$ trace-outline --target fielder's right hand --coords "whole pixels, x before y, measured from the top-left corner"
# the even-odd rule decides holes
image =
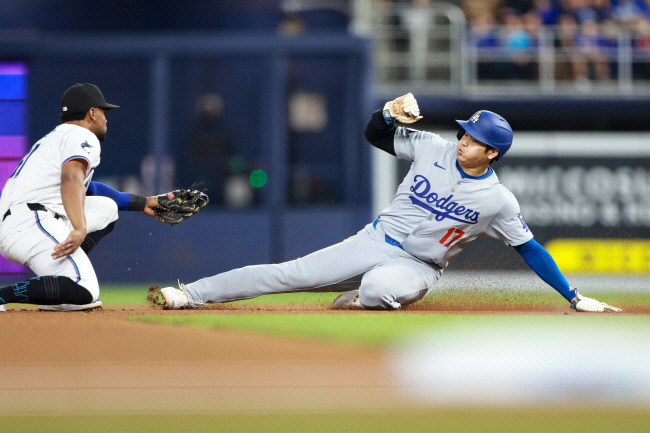
[[[416,100],[412,93],[408,93],[406,94],[386,103],[383,110],[383,116],[387,123],[390,123],[395,120],[399,121],[399,122],[408,124],[413,123],[423,118],[420,114],[420,111]]]
[[[576,296],[573,300],[571,304],[571,308],[581,312],[602,312],[606,311],[617,312],[621,312],[622,309],[615,307],[609,305],[603,302],[598,301],[594,299],[582,296],[576,291]]]

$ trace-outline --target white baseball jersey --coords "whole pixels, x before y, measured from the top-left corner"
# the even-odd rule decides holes
[[[89,290],[95,300],[99,295],[99,285],[92,265],[82,248],[63,258],[53,259],[51,255],[55,246],[67,238],[73,228],[65,213],[60,192],[62,167],[69,161],[76,159],[86,160],[88,164],[85,182],[87,188],[94,171],[100,162],[100,144],[95,134],[85,128],[72,124],[61,124],[35,144],[18,165],[4,187],[0,201],[0,218],[6,215],[7,209],[12,211],[0,224],[0,253],[13,262],[28,266],[38,276],[48,275],[65,276]],[[109,197],[86,197],[84,209],[88,233],[102,229],[119,217],[116,203]],[[27,207],[27,203],[43,205],[48,210],[34,210]]]
[[[426,262],[430,262],[444,268],[469,242],[480,236],[485,235],[502,240],[508,245],[517,246],[529,241],[533,236],[523,219],[516,198],[499,180],[492,168],[485,175],[478,177],[463,176],[457,161],[456,144],[446,141],[437,134],[398,127],[394,142],[396,155],[402,159],[414,162],[389,206],[380,213],[380,220],[387,234],[401,244],[404,250]]]
[[[12,206],[27,203],[38,203],[58,214],[65,214],[60,191],[62,166],[70,160],[79,159],[86,160],[88,165],[84,185],[88,187],[94,171],[100,162],[101,147],[97,137],[88,129],[72,124],[60,124],[51,132],[36,142],[11,175],[2,191],[2,195],[0,199],[0,218]]]

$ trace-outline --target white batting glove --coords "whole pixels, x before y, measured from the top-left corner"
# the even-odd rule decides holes
[[[412,93],[410,92],[406,94],[386,103],[383,110],[383,115],[387,124],[391,123],[395,120],[405,124],[413,123],[423,118],[420,114],[420,111],[416,100]]]
[[[594,299],[582,296],[576,290],[576,297],[572,300],[571,307],[577,311],[584,312],[602,312],[606,311],[617,312],[621,312],[622,309],[615,307],[609,305],[603,302],[598,301]]]

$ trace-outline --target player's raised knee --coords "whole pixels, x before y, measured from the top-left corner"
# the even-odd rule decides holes
[[[426,282],[416,274],[414,275],[409,267],[401,266],[387,266],[376,268],[365,274],[360,287],[360,295],[359,299],[362,305],[367,308],[396,309],[404,305],[410,304],[419,300],[427,294]]]
[[[399,309],[401,305],[391,293],[383,293],[376,291],[362,291],[360,288],[359,299],[362,306],[367,309],[381,309],[390,310]]]

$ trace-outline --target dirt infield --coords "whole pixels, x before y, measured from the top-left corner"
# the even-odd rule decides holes
[[[366,409],[389,407],[392,401],[390,385],[382,375],[381,353],[372,350],[348,348],[330,344],[270,337],[241,332],[210,330],[154,325],[125,320],[127,316],[147,313],[184,314],[188,312],[170,312],[141,307],[106,307],[101,311],[60,313],[11,308],[0,315],[0,326],[6,339],[0,354],[2,377],[0,384],[0,414],[95,413],[207,412]]]
[[[248,304],[233,303],[210,306],[199,311],[165,311],[147,306],[109,306],[97,311],[63,313],[38,311],[31,307],[10,306],[6,313],[0,313],[0,327],[5,338],[0,355],[0,414],[63,414],[193,412],[197,413],[291,411],[375,411],[404,408],[409,405],[387,373],[382,352],[377,349],[357,348],[329,343],[260,335],[243,332],[155,325],[127,320],[129,316],[148,314],[270,314],[279,313],[382,314],[386,312],[350,312],[331,311],[327,305]],[[537,314],[576,314],[562,304],[539,308],[478,304],[462,310],[457,306],[423,302],[406,308],[404,312]],[[648,305],[627,305],[625,314],[650,314]]]

